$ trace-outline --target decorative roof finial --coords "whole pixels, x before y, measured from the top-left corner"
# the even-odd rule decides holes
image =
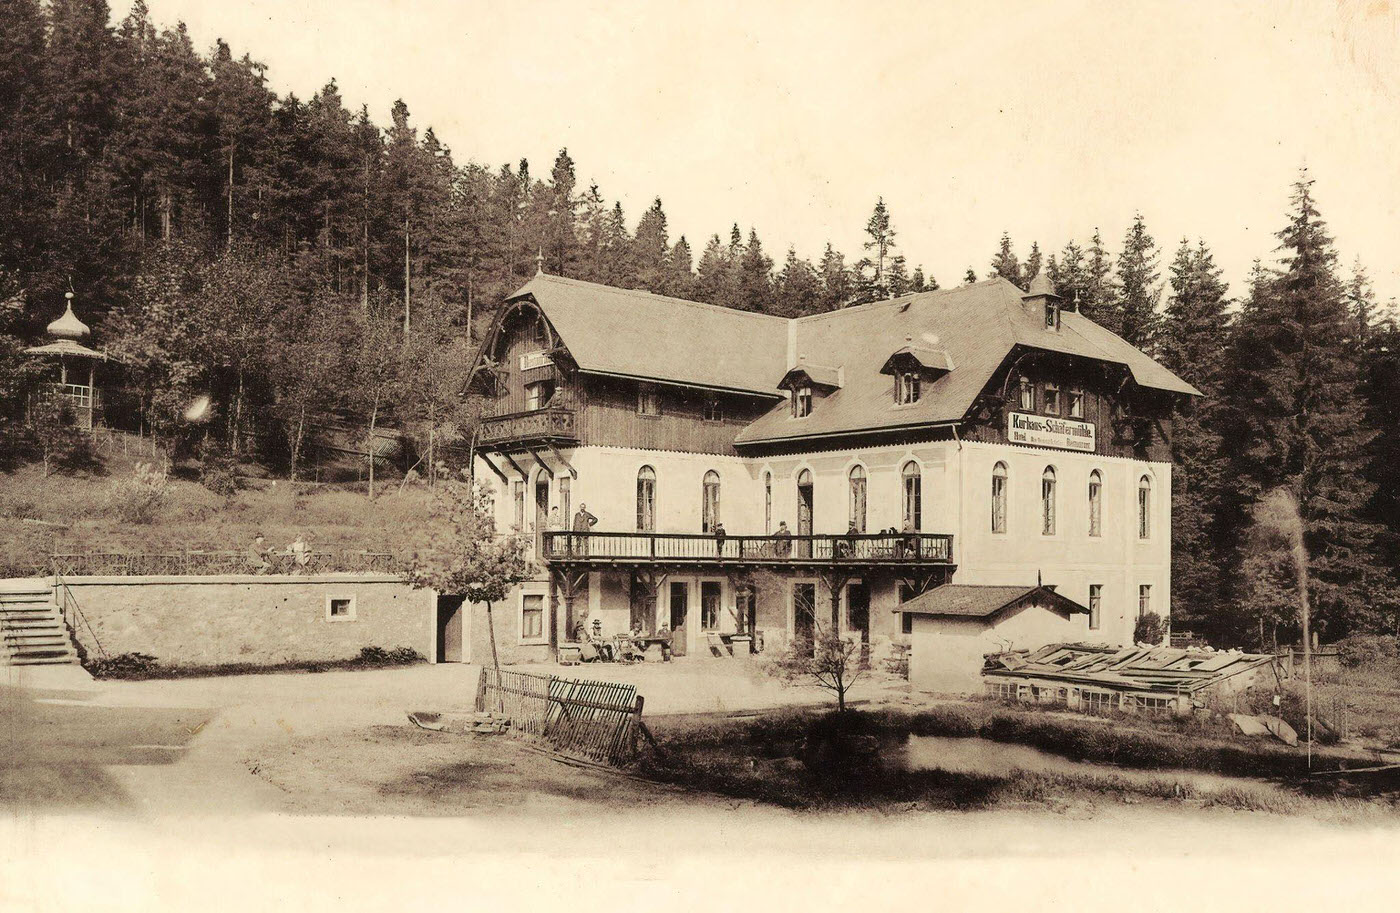
[[[90,334],[90,328],[76,317],[73,311],[72,302],[74,298],[74,293],[70,291],[65,293],[66,307],[64,314],[47,326],[47,332],[53,336],[70,339],[77,339]]]
[[[536,275],[539,276],[544,275],[543,266],[544,259],[543,256],[542,249],[539,249],[537,256],[537,271]]]

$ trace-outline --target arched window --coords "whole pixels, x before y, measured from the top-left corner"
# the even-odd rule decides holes
[[[813,475],[809,469],[802,469],[797,478],[797,536],[808,537],[813,534],[814,514],[814,498]],[[800,539],[796,544],[798,557],[811,558],[811,541],[806,539]]]
[[[1138,490],[1138,513],[1139,539],[1149,539],[1151,535],[1152,493],[1152,485],[1150,477],[1143,475],[1140,480]]]
[[[1092,537],[1098,537],[1102,535],[1102,475],[1097,469],[1090,472],[1088,487],[1088,507],[1089,515],[1088,534]]]
[[[911,459],[903,466],[901,474],[903,495],[902,500],[902,529],[909,531],[917,531],[921,529],[921,509],[922,505],[921,476],[919,465]]]
[[[849,476],[849,522],[854,531],[861,534],[866,533],[867,499],[867,478],[865,469],[858,465],[851,469]]]
[[[638,473],[637,480],[637,531],[650,532],[655,531],[655,519],[656,515],[655,506],[656,474],[653,468],[649,466],[642,466]]]
[[[713,533],[716,527],[720,522],[720,475],[716,472],[711,470],[706,472],[703,478],[702,529],[704,533]]]
[[[1042,533],[1047,536],[1055,534],[1056,516],[1056,474],[1053,466],[1047,466],[1042,475]]]
[[[1007,495],[1008,473],[1006,464],[1002,462],[997,462],[992,470],[991,497],[991,521],[993,533],[1005,533],[1007,529]]]
[[[772,484],[772,476],[771,472],[764,472],[764,531],[766,535],[771,533],[773,493]]]

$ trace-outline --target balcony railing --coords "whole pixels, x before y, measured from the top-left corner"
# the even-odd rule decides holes
[[[670,563],[705,564],[718,563],[761,564],[842,563],[874,565],[952,564],[952,535],[914,533],[849,535],[735,536],[638,532],[579,532],[555,531],[544,533],[541,559],[561,563]]]
[[[577,440],[575,412],[558,407],[482,418],[478,442],[482,445],[496,445],[520,443],[572,442]]]

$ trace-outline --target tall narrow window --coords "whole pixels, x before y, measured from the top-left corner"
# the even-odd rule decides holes
[[[1150,478],[1145,475],[1140,478],[1138,493],[1138,512],[1139,538],[1145,540],[1151,537],[1152,486]]]
[[[514,515],[514,526],[517,531],[524,531],[525,527],[525,484],[523,480],[516,480],[512,483]]]
[[[1139,587],[1139,596],[1138,615],[1141,616],[1145,615],[1151,611],[1151,585],[1142,583]]]
[[[1089,599],[1088,603],[1089,613],[1088,625],[1090,630],[1099,630],[1101,623],[1102,584],[1090,584],[1089,589]]]
[[[706,472],[703,478],[702,529],[704,533],[713,533],[716,527],[720,522],[720,477],[718,473],[712,470]]]
[[[534,322],[532,328],[532,343],[536,351],[543,351],[547,348],[548,342],[548,331],[543,317],[539,317]]]
[[[849,519],[850,524],[857,533],[864,534],[866,530],[867,500],[867,478],[865,469],[860,466],[854,466],[850,472]]]
[[[991,525],[993,533],[1005,533],[1007,529],[1007,495],[1008,473],[1006,463],[999,462],[993,467],[991,487]]]
[[[644,466],[638,471],[637,484],[637,531],[650,532],[655,531],[655,509],[656,475],[654,469],[649,466]]]
[[[1034,386],[1029,378],[1022,376],[1019,381],[1019,389],[1020,409],[1032,412],[1035,408],[1035,390]]]
[[[765,535],[771,534],[773,494],[772,477],[771,472],[765,472],[764,477],[764,529]]]
[[[915,461],[911,460],[904,465],[901,473],[903,490],[902,507],[903,530],[919,531],[922,527],[921,518],[922,507],[921,474],[919,466]]]
[[[526,411],[535,411],[543,408],[548,404],[552,397],[554,389],[553,381],[540,381],[531,383],[525,385]]]
[[[905,372],[898,375],[896,383],[896,404],[911,404],[917,402],[920,397],[920,376],[913,372]]]
[[[1067,413],[1069,417],[1076,418],[1082,418],[1084,413],[1084,393],[1082,389],[1075,388],[1071,388],[1068,393],[1068,406]]]
[[[562,523],[566,526],[571,523],[572,518],[571,509],[571,477],[565,473],[559,477],[558,484],[559,510]]]
[[[792,395],[792,415],[796,418],[806,417],[811,413],[812,401],[812,392],[809,386],[795,388]]]
[[[1047,466],[1042,475],[1042,533],[1047,536],[1055,534],[1056,522],[1056,474],[1053,467]]]
[[[661,414],[660,396],[655,387],[649,384],[640,384],[638,388],[638,403],[637,410],[639,414],[655,416]]]
[[[1047,414],[1054,415],[1059,415],[1061,403],[1060,398],[1060,390],[1057,384],[1047,383],[1045,387],[1044,398],[1044,410]]]
[[[1094,470],[1090,473],[1088,487],[1088,509],[1089,513],[1088,534],[1092,537],[1102,536],[1102,476],[1098,470]]]

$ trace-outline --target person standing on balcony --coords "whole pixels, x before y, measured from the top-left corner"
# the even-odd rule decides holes
[[[785,520],[780,522],[779,526],[775,534],[778,539],[776,546],[776,553],[779,558],[786,558],[790,556],[792,547],[791,538],[791,533]]]
[[[587,533],[599,520],[586,509],[586,504],[581,502],[578,510],[573,519],[573,531]],[[573,536],[575,543],[575,548],[578,554],[587,554],[587,536]]]
[[[716,550],[717,557],[723,557],[724,547],[727,535],[722,523],[717,521],[714,527],[713,533],[716,543]]]

